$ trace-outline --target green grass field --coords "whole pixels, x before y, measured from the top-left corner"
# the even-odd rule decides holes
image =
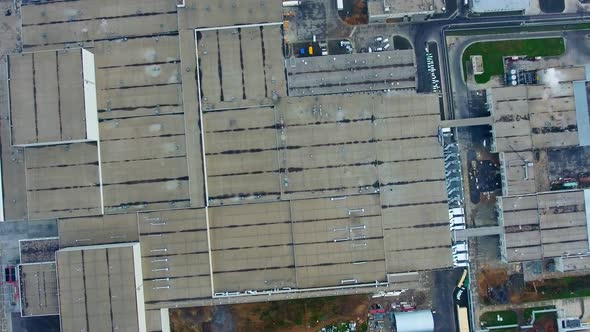
[[[586,276],[571,276],[573,277],[568,277],[545,280],[543,284],[537,286],[537,291],[541,296],[541,300],[548,300],[590,296],[590,279]]]
[[[484,73],[474,77],[476,82],[482,84],[488,82],[491,76],[498,75],[502,75],[504,70],[502,60],[503,56],[522,55],[526,55],[530,57],[541,56],[555,56],[562,55],[565,51],[565,44],[563,38],[559,37],[557,38],[523,39],[479,42],[477,42],[468,46],[463,53],[462,59],[464,74],[467,75],[467,68],[471,55],[482,55],[483,59]]]
[[[506,310],[504,311],[486,312],[480,316],[480,320],[482,324],[482,327],[489,327],[510,325],[517,324],[517,312],[510,310]],[[502,320],[498,322],[498,315]]]
[[[537,32],[560,31],[568,31],[585,30],[590,29],[590,23],[580,23],[578,24],[554,25],[531,25],[502,28],[486,28],[462,30],[449,30],[445,35],[452,36],[465,36],[480,35],[501,34],[525,32]]]

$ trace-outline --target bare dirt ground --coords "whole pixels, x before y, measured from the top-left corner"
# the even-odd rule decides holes
[[[508,279],[508,274],[506,269],[497,269],[482,267],[477,277],[478,291],[480,298],[487,296],[487,292],[488,288],[492,287],[496,287],[501,285],[505,283]]]
[[[172,332],[223,332],[227,331],[246,332],[252,331],[301,332],[307,332],[316,331],[329,324],[340,322],[355,321],[361,325],[366,319],[369,302],[369,295],[354,295],[348,296],[306,299],[302,300],[277,301],[258,303],[176,309],[170,311]]]
[[[524,279],[522,278],[522,274],[509,274],[508,269],[500,268],[482,267],[479,271],[477,278],[478,293],[481,303],[488,304],[497,304],[520,303],[520,298],[522,295],[522,289],[524,286]]]
[[[19,31],[20,27],[20,22],[19,15],[14,9],[12,0],[0,0],[0,56],[2,56],[11,53],[17,52],[21,49],[17,45],[20,41]]]
[[[555,320],[549,317],[543,317],[534,323],[534,331],[537,332],[537,331],[542,332],[556,332],[557,330],[556,324]]]

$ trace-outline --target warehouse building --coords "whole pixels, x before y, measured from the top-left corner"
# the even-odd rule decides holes
[[[415,1],[393,0],[370,0],[367,4],[370,23],[383,23],[388,22],[391,20],[410,20],[417,21],[426,20],[434,14],[444,12],[444,1],[436,0],[419,0]]]
[[[14,55],[0,67],[3,82],[10,80],[10,91],[2,90],[0,115],[12,120],[0,122],[1,145],[3,187],[11,189],[2,193],[4,221],[57,219],[59,238],[23,242],[26,261],[20,265],[24,316],[60,314],[62,331],[99,330],[168,331],[168,308],[309,297],[319,290],[329,293],[387,291],[419,286],[423,272],[452,266],[447,197],[442,148],[437,138],[440,116],[438,95],[415,93],[414,52],[392,52],[391,57],[375,55],[328,57],[293,66],[284,59],[280,2],[240,1],[203,2],[186,0],[183,7],[161,1],[97,3],[83,0],[74,2],[49,2],[22,5],[23,41],[26,53]],[[333,85],[352,69],[372,78],[366,82],[350,80],[350,88],[323,85],[321,75]],[[387,68],[388,79],[373,78],[379,68],[365,68],[367,61]],[[396,94],[351,94],[346,92],[398,90]],[[48,250],[34,251],[32,242]],[[39,251],[40,262],[29,257]]]
[[[103,201],[95,74],[94,55],[85,49],[77,48],[52,51],[12,54],[7,57],[6,74],[8,85],[8,125],[4,123],[2,139],[10,144],[3,145],[2,175],[0,179],[10,191],[0,194],[4,202],[0,220],[41,219],[69,216],[99,214],[104,212]]]
[[[488,93],[493,121],[493,138],[492,149],[499,152],[503,195],[497,199],[498,220],[503,232],[500,236],[502,259],[508,262],[515,262],[555,258],[559,270],[585,269],[584,258],[590,252],[588,219],[589,220],[590,195],[588,189],[577,189],[582,183],[577,180],[578,174],[572,174],[570,169],[577,166],[567,162],[567,156],[580,154],[576,151],[590,139],[586,90],[587,72],[585,67],[544,69],[537,72],[540,84],[492,88]],[[572,256],[583,260],[573,264]],[[559,80],[551,79],[560,76]]]
[[[590,192],[586,190],[576,190],[574,191],[560,191],[539,193],[530,195],[506,196],[498,198],[499,214],[499,223],[504,229],[501,239],[502,258],[509,262],[536,260],[566,256],[574,254],[583,255],[589,253],[589,232],[588,221],[590,217],[589,212],[586,208],[590,202]]]
[[[541,84],[535,85],[523,85],[493,88],[487,92],[493,124],[492,129],[492,151],[499,153],[502,178],[502,186],[503,196],[526,194],[532,194],[549,190],[550,186],[542,181],[547,172],[544,164],[534,162],[536,151],[545,151],[549,149],[564,149],[578,146],[590,137],[590,131],[584,130],[590,124],[583,121],[585,111],[583,104],[586,94],[576,94],[575,84],[586,79],[586,71],[584,67],[551,69],[538,71]],[[551,78],[555,76],[556,71],[562,78],[557,82]],[[578,119],[583,120],[578,124]]]
[[[59,299],[61,332],[94,331],[103,331],[116,330],[145,332],[146,328],[144,293],[140,248],[138,243],[74,247],[59,250],[56,254],[56,261],[59,284]]]

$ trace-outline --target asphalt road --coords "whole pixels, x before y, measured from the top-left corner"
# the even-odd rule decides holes
[[[50,332],[60,332],[60,325],[59,316],[28,317],[24,318],[20,317],[20,313],[12,313],[12,332],[35,332],[39,331]]]
[[[457,331],[456,323],[455,302],[453,297],[457,284],[464,269],[460,269],[456,269],[437,271],[433,272],[433,285],[436,285],[431,289],[432,303],[432,307],[435,324],[435,332],[453,332]]]

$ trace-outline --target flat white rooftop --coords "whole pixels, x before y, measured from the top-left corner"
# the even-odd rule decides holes
[[[478,13],[491,12],[517,11],[526,10],[530,5],[530,0],[498,0],[494,1],[486,0],[472,0],[471,5],[471,10]]]

